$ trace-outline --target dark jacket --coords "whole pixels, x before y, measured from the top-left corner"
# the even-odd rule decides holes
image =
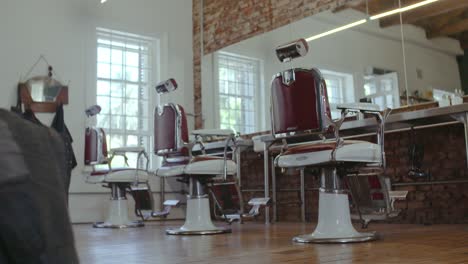
[[[0,110],[0,200],[2,204],[0,212],[0,263],[49,264],[74,264],[79,262],[74,245],[73,233],[68,215],[66,189],[64,183],[67,172],[65,149],[61,136],[51,129],[29,122],[14,114],[5,110]]]

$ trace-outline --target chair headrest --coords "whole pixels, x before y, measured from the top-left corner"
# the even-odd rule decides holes
[[[155,88],[158,94],[162,94],[171,92],[177,89],[178,86],[176,81],[172,78],[168,79],[168,80],[158,83]]]
[[[304,57],[308,52],[309,48],[306,40],[302,39],[299,39],[279,46],[275,49],[278,59],[282,62],[288,62],[296,58],[300,57]]]

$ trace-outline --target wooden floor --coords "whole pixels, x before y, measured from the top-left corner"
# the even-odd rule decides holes
[[[82,264],[168,263],[327,263],[468,263],[468,225],[441,225],[427,226],[415,225],[371,224],[369,230],[378,230],[383,239],[374,242],[342,245],[336,244],[329,245],[297,244],[291,242],[291,238],[298,234],[309,233],[313,230],[314,224],[290,223],[278,223],[266,226],[260,223],[233,224],[233,233],[213,236],[167,236],[164,231],[168,227],[179,226],[181,222],[153,222],[142,228],[121,230],[109,229],[95,229],[88,225],[74,225],[77,250]]]

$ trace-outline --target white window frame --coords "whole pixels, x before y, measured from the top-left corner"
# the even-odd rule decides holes
[[[220,55],[228,56],[239,59],[248,60],[255,63],[257,71],[256,76],[254,79],[255,84],[254,85],[255,89],[253,94],[254,120],[254,124],[253,131],[249,132],[250,133],[259,131],[264,126],[266,121],[264,117],[264,113],[262,105],[266,104],[265,103],[263,96],[265,94],[263,90],[264,83],[263,79],[264,65],[261,59],[249,57],[241,55],[234,53],[222,51],[223,52],[216,52],[213,57],[213,61],[214,99],[214,114],[215,126],[219,128],[221,127],[220,112],[220,107],[219,66],[219,59]],[[243,131],[235,131],[243,134]]]
[[[332,79],[338,80],[339,84],[339,88],[341,95],[342,101],[341,103],[346,103],[355,102],[354,78],[353,74],[348,73],[335,71],[324,69],[319,69],[323,77],[326,81]],[[340,103],[332,103],[330,102],[330,107],[332,114],[332,119],[340,118],[340,111],[336,107]],[[330,100],[330,94],[328,84],[327,87],[327,93],[329,97],[329,102]]]
[[[160,41],[158,38],[150,37],[129,33],[113,30],[101,28],[96,28],[96,34],[94,39],[95,51],[95,56],[93,62],[95,67],[94,74],[94,85],[93,102],[97,103],[98,90],[98,80],[108,81],[112,81],[112,75],[108,79],[99,77],[97,72],[98,68],[98,46],[106,46],[98,43],[98,38],[109,39],[122,39],[123,41],[140,42],[148,47],[147,54],[148,52],[147,83],[141,82],[142,66],[141,59],[138,66],[139,82],[131,83],[139,86],[139,100],[142,99],[141,86],[146,86],[146,95],[147,109],[141,109],[142,105],[139,102],[138,125],[138,129],[129,131],[125,128],[125,117],[122,126],[123,129],[112,129],[110,123],[108,128],[104,128],[108,138],[108,148],[113,148],[110,139],[110,135],[121,135],[124,140],[124,146],[128,135],[134,135],[138,137],[138,144],[145,147],[146,151],[150,153],[153,147],[153,110],[155,101],[152,87],[155,79],[159,79],[159,69],[160,51]],[[123,70],[122,82],[124,86],[129,83],[125,79],[125,70]],[[153,155],[149,155],[150,159],[150,167],[153,167]],[[124,92],[121,99],[127,100],[125,93],[125,88],[123,88]],[[146,137],[146,144],[142,145],[142,137]],[[147,118],[147,124],[141,123],[143,118]],[[143,131],[140,129],[146,125],[147,130]],[[121,116],[126,117],[124,109]],[[142,115],[146,110],[147,116]],[[123,60],[122,64],[125,68],[125,63]],[[112,116],[111,112],[108,116]]]

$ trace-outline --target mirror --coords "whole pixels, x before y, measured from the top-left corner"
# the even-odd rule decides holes
[[[60,93],[62,89],[65,89],[63,85],[59,82],[54,79],[48,77],[40,76],[38,77],[34,77],[30,79],[26,83],[26,85],[31,97],[34,102],[55,102]]]
[[[204,55],[202,61],[202,99],[204,127],[215,127],[232,128],[243,134],[270,130],[269,102],[270,90],[269,84],[273,75],[286,69],[296,67],[309,68],[314,67],[320,69],[326,81],[333,118],[338,117],[339,113],[335,108],[338,103],[359,102],[372,102],[382,107],[391,107],[399,111],[409,105],[433,101],[433,89],[453,90],[461,88],[456,57],[461,51],[458,41],[447,39],[429,39],[425,31],[407,21],[415,21],[415,15],[425,12],[449,9],[462,4],[458,1],[446,0],[412,8],[401,15],[405,24],[400,24],[400,14],[384,15],[388,11],[409,7],[422,1],[416,0],[407,0],[391,1],[361,0],[339,8],[314,15],[224,48],[214,53]],[[288,63],[280,63],[273,50],[278,46],[299,38],[309,39],[309,53],[304,58],[300,58]],[[426,15],[427,19],[431,20],[432,15]],[[344,26],[345,30],[336,30]]]
[[[462,78],[466,79],[468,74],[467,69],[463,70],[463,60],[466,59],[462,47],[468,48],[467,44],[468,36],[468,2],[456,0],[443,0],[409,11],[402,14],[403,28],[403,36],[406,74],[408,85],[408,104],[417,104],[434,100],[438,101],[439,106],[447,106],[463,102],[462,93]],[[395,17],[388,17],[381,20],[382,28],[390,27],[397,22]],[[408,0],[404,0],[406,5],[412,2]]]

